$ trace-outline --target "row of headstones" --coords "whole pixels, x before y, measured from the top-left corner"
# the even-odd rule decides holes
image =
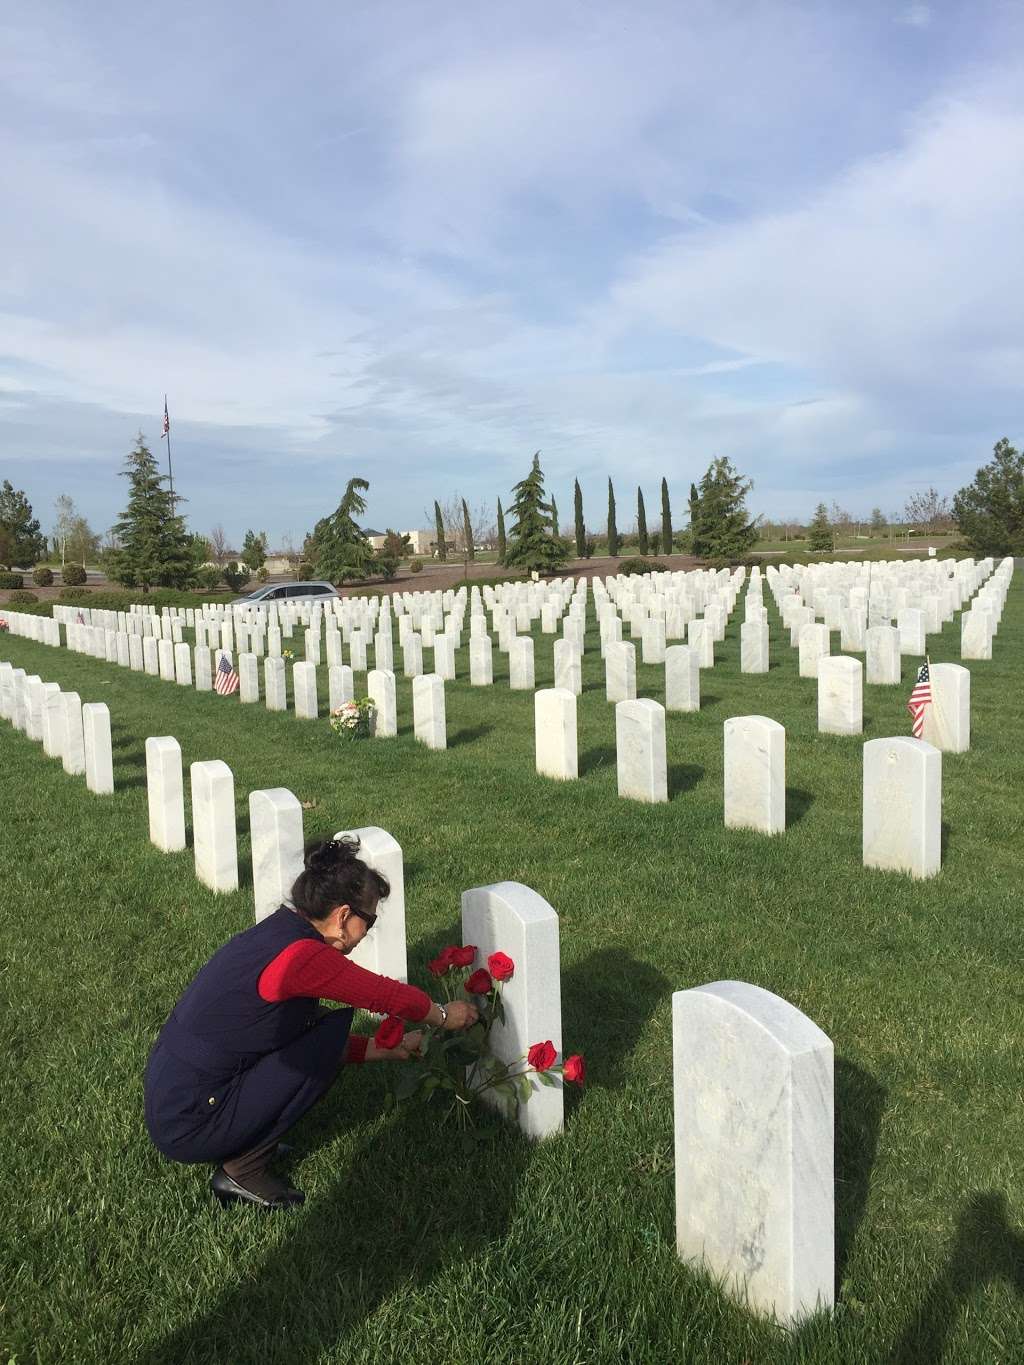
[[[749,1305],[788,1324],[834,1302],[833,1049],[828,1037],[789,1003],[753,985],[719,982],[673,995],[673,1058],[677,1240],[679,1256],[708,1270]],[[478,965],[496,950],[509,954],[516,967],[503,989],[504,1021],[492,1029],[491,1049],[502,1061],[514,1063],[537,1041],[551,1039],[560,1059],[563,1047],[558,915],[534,890],[519,883],[505,882],[466,890],[462,896],[462,941],[476,945]],[[255,911],[258,920],[287,904],[291,887],[302,869],[304,838],[302,805],[290,791],[282,788],[251,792],[249,802]],[[224,763],[191,764],[192,817],[197,877],[217,892],[238,887],[233,777]],[[360,856],[388,879],[392,890],[374,929],[351,956],[363,966],[403,981],[408,979],[403,857],[397,841],[381,828],[346,830],[360,839]],[[181,754],[175,739],[163,736],[146,741],[151,839],[167,852],[185,848]],[[560,1083],[535,1090],[516,1113],[521,1131],[537,1140],[557,1135],[564,1127],[564,1093]]]
[[[58,683],[46,683],[37,675],[30,675],[6,661],[0,661],[0,719],[6,720],[29,738],[42,743],[45,755],[60,761],[68,775],[85,775],[88,790],[103,795],[113,793],[113,762],[109,708],[103,703],[82,703],[78,692],[62,692]]]

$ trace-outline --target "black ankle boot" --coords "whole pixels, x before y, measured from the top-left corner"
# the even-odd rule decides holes
[[[222,1207],[237,1202],[246,1202],[267,1210],[297,1207],[304,1202],[305,1197],[303,1192],[266,1172],[251,1177],[247,1186],[243,1186],[231,1177],[220,1166],[211,1177],[211,1190]]]

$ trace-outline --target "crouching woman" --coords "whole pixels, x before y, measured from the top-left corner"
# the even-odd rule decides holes
[[[182,1163],[215,1163],[211,1189],[222,1205],[241,1200],[270,1210],[302,1204],[305,1195],[268,1169],[280,1139],[330,1088],[344,1064],[406,1059],[419,1045],[420,1032],[407,1033],[399,1047],[384,1051],[368,1037],[350,1036],[354,1007],[451,1030],[470,1028],[479,1015],[468,1001],[437,1005],[421,990],[361,968],[346,957],[372,929],[390,889],[386,879],[358,858],[358,840],[343,837],[310,847],[303,871],[292,888],[291,903],[228,941],[204,965],[175,1005],[151,1052],[145,1076],[145,1119],[152,1141],[165,1157]],[[321,1010],[318,1000],[341,1001],[348,1008]]]

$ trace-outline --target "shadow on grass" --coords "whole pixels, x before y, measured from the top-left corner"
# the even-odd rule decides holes
[[[881,1121],[888,1092],[870,1074],[845,1059],[835,1058],[835,1081],[836,1279],[837,1295],[841,1293],[855,1237],[866,1208],[870,1189],[870,1177],[876,1158]]]
[[[722,700],[721,696],[714,694],[708,694],[701,691],[700,700],[701,709],[708,707],[712,707]]]
[[[1005,1193],[998,1191],[976,1191],[969,1196],[961,1210],[947,1264],[934,1278],[912,1319],[908,1324],[891,1358],[892,1365],[937,1365],[944,1357],[951,1332],[973,1293],[996,1280],[1004,1280],[1024,1299],[1024,1235],[1010,1225]]]
[[[441,1104],[403,1106],[381,1126],[377,1121],[383,1091],[369,1074],[345,1076],[300,1128],[299,1146],[306,1153],[331,1143],[333,1130],[343,1120],[371,1122],[373,1130],[326,1191],[319,1192],[296,1214],[278,1215],[266,1238],[276,1243],[257,1269],[239,1268],[236,1283],[202,1314],[152,1346],[139,1360],[148,1365],[187,1365],[191,1362],[256,1360],[311,1365],[331,1349],[345,1357],[344,1340],[392,1296],[422,1289],[447,1266],[477,1256],[504,1239],[523,1199],[535,1147],[509,1126],[487,1142],[452,1143],[455,1130],[442,1122]],[[586,1053],[593,1084],[620,1087],[628,1076],[627,1060],[652,1012],[671,986],[660,972],[610,948],[591,955],[565,972],[561,985],[566,1045]],[[252,1220],[258,1228],[267,1215],[239,1206],[222,1213],[208,1206],[194,1215],[209,1222],[210,1240],[233,1240],[223,1229],[228,1219]],[[586,1094],[569,1097],[573,1104],[586,1103]]]
[[[492,733],[494,726],[488,723],[482,723],[472,727],[466,727],[449,736],[447,742],[449,748],[457,747],[474,742]]]
[[[705,774],[705,769],[702,765],[670,764],[667,771],[667,779],[669,799],[693,789]]]
[[[940,832],[940,856],[942,861],[945,862],[950,846],[951,828],[948,822],[942,820]]]
[[[786,822],[787,828],[801,821],[815,801],[815,796],[806,790],[794,788],[786,788]]]
[[[595,770],[605,766],[616,766],[616,749],[614,745],[607,745],[593,748],[586,751],[579,757],[579,773],[581,777]]]

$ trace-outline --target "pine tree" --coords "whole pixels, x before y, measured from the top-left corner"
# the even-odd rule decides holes
[[[587,547],[587,539],[583,508],[582,493],[577,479],[574,483],[574,505],[575,545],[577,558],[582,559],[586,557]]]
[[[667,479],[663,477],[661,485],[661,533],[660,546],[662,553],[671,554],[673,543],[672,517]]]
[[[184,588],[190,581],[195,569],[190,541],[181,517],[175,514],[174,507],[181,499],[170,495],[156,462],[140,432],[134,449],[127,455],[122,476],[129,480],[129,503],[112,529],[119,547],[111,552],[106,562],[107,575],[124,586],[141,588],[144,593],[154,586]]]
[[[995,443],[992,461],[978,470],[974,481],[957,492],[953,499],[953,513],[959,528],[974,553],[986,556],[1008,556],[1024,554],[1024,455],[1009,443],[1006,437]]]
[[[544,481],[538,452],[534,455],[530,473],[514,487],[512,512],[515,518],[505,559],[505,564],[533,571],[552,572],[563,565],[568,556],[567,545],[551,532],[552,505],[544,500]]]
[[[756,519],[748,522],[745,501],[746,495],[752,488],[752,482],[740,476],[726,457],[714,460],[700,482],[699,491],[691,486],[691,528],[693,553],[703,558],[722,563],[735,561],[747,553],[757,539]]]
[[[500,498],[497,502],[497,563],[502,566],[506,561],[507,545],[504,515]]]
[[[466,557],[468,561],[475,561],[475,549],[471,517],[465,498],[461,500],[463,519],[463,528]]]
[[[14,489],[10,481],[4,480],[0,493],[0,561],[9,567],[33,565],[46,554],[46,537],[41,533],[39,520],[33,517],[31,505],[23,491]]]
[[[256,533],[253,529],[248,529],[245,534],[242,547],[241,560],[252,572],[256,572],[263,567],[266,561],[268,538],[266,532]]]
[[[443,517],[439,503],[435,500],[434,506],[435,518],[435,539],[438,562],[447,562],[447,543],[445,537]]]
[[[311,561],[318,576],[336,584],[351,579],[365,578],[371,570],[374,554],[365,533],[355,520],[366,511],[366,500],[362,494],[370,487],[367,480],[355,476],[349,480],[337,509],[329,516],[317,522],[303,554],[303,558]]]
[[[813,552],[831,552],[834,544],[833,528],[829,520],[828,511],[824,503],[819,503],[809,529],[808,548]]]
[[[638,548],[640,556],[646,556],[649,552],[649,542],[645,506],[642,491],[638,486],[637,495],[637,516]]]
[[[618,556],[619,550],[619,537],[616,524],[616,509],[614,491],[610,477],[608,483],[608,516],[607,527],[608,555],[612,557]]]

